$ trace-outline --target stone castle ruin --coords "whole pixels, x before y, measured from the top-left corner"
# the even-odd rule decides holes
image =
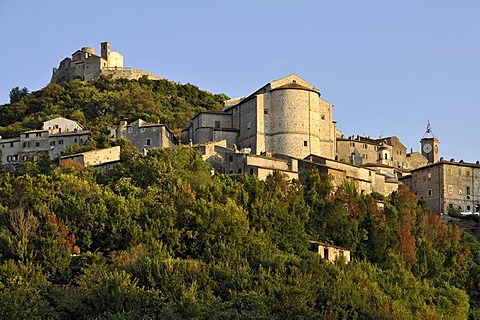
[[[50,82],[54,83],[67,82],[77,79],[84,81],[88,81],[96,79],[101,75],[112,76],[113,79],[122,78],[133,80],[145,76],[152,80],[159,80],[163,78],[154,74],[144,71],[132,68],[123,67],[123,57],[118,51],[110,51],[110,42],[101,42],[101,54],[99,57],[95,52],[95,48],[91,47],[84,47],[73,53],[71,57],[68,57],[61,61],[58,68],[53,68],[53,74]]]

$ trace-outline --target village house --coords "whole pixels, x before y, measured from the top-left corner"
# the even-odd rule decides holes
[[[87,140],[90,135],[90,130],[84,130],[82,126],[76,122],[62,117],[58,117],[44,122],[41,129],[28,131],[21,133],[19,137],[7,139],[0,138],[0,155],[1,163],[13,167],[25,161],[35,161],[40,154],[45,154],[52,160],[57,158],[65,151],[68,146],[82,144]]]
[[[118,127],[111,130],[110,137],[115,140],[121,138],[130,140],[135,147],[141,152],[146,152],[146,150],[154,148],[165,148],[172,147],[178,144],[178,140],[170,129],[166,125],[162,124],[149,123],[141,119],[138,119],[130,123],[126,121],[121,121]]]

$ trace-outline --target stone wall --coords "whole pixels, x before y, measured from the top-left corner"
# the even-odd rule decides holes
[[[429,209],[436,214],[446,213],[450,211],[467,211],[476,212],[480,211],[480,165],[445,161],[441,161],[434,164],[428,165],[411,171],[411,175],[401,179],[417,196],[426,200]]]
[[[100,73],[101,75],[110,76],[114,79],[121,79],[136,80],[144,76],[151,80],[160,80],[165,78],[156,75],[149,72],[132,68],[102,68]]]

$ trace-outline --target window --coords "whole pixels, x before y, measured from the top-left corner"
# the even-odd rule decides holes
[[[55,141],[51,141],[50,144],[50,146],[55,146]]]
[[[78,139],[76,138],[74,138],[74,143],[77,143]]]
[[[140,132],[143,133],[145,132],[145,128],[140,128]]]
[[[215,128],[220,128],[220,121],[215,121]]]
[[[229,162],[233,162],[233,155],[230,155],[229,158]]]
[[[38,143],[37,141],[35,144],[36,147],[39,147],[40,145],[39,141]]]
[[[467,211],[470,211],[471,210],[471,206],[467,205]]]
[[[385,160],[388,160],[388,154],[386,153],[384,154]]]
[[[355,147],[355,143],[353,142],[351,142],[350,145],[351,147]]]
[[[428,189],[428,195],[431,196],[432,196],[432,189]]]
[[[321,115],[321,119],[324,120],[325,120],[325,115]]]
[[[247,129],[251,129],[251,121],[248,121],[247,124]]]
[[[368,148],[368,145],[367,144],[363,144],[363,148],[366,149]]]
[[[151,143],[151,139],[146,139],[146,145],[148,145],[148,147]]]
[[[24,142],[23,144],[23,148],[29,148],[30,145],[29,142]]]
[[[18,160],[18,155],[13,155],[12,158],[13,162],[14,161]]]
[[[269,110],[267,109],[265,109],[264,112],[265,115],[268,115]]]
[[[250,168],[250,174],[253,175],[254,173],[254,169],[252,168]]]
[[[82,138],[80,138],[80,143],[83,143],[84,142]]]
[[[242,169],[240,167],[237,171],[238,173],[242,173]]]
[[[304,141],[304,146],[307,147],[308,146],[308,142],[306,141]]]
[[[59,140],[58,143],[59,145],[63,145],[64,143],[63,139],[61,140]]]
[[[37,132],[36,135],[36,137],[41,137],[41,132]]]
[[[472,194],[470,192],[470,190],[471,192],[470,187],[467,186],[466,189],[466,194],[468,195]]]
[[[328,260],[329,258],[329,252],[328,248],[324,248],[324,259]]]
[[[25,138],[29,138],[29,133],[26,133],[25,136]]]
[[[429,173],[427,175],[429,180],[431,177],[431,172],[427,172]]]
[[[26,155],[25,154],[22,158],[23,161],[27,161],[28,160],[28,156]]]
[[[14,147],[14,142],[10,142],[10,147]]]
[[[12,156],[7,156],[7,160],[8,162],[12,161]]]
[[[132,133],[132,127],[128,127],[128,133]]]

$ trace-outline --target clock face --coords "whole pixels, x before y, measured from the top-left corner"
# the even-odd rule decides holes
[[[424,153],[430,153],[432,150],[432,145],[427,143],[425,145],[424,143],[423,149]]]

